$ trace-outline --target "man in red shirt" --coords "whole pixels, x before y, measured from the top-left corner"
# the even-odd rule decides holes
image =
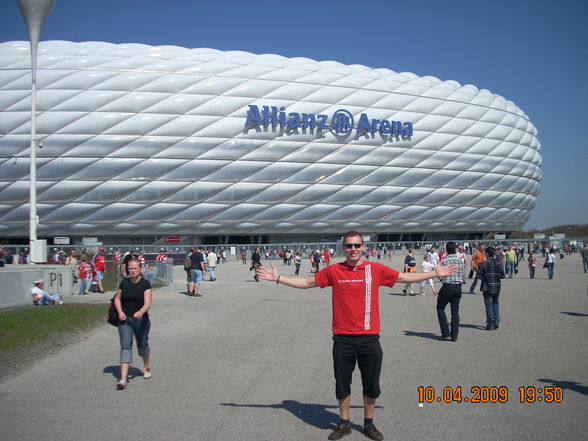
[[[105,262],[105,248],[98,248],[98,253],[93,257],[93,261],[95,276],[97,283],[99,292],[103,293],[105,292],[102,285],[102,281],[104,277],[105,267],[106,263]]]
[[[332,287],[332,302],[333,358],[336,383],[336,396],[339,402],[340,420],[333,432],[329,434],[328,440],[337,440],[351,433],[349,417],[352,373],[357,362],[360,369],[363,387],[364,417],[363,433],[372,440],[381,441],[383,437],[373,423],[373,418],[376,400],[380,394],[379,380],[382,360],[382,350],[379,342],[380,322],[378,291],[380,286],[392,286],[396,283],[414,283],[431,278],[430,273],[400,273],[389,267],[381,264],[363,260],[365,245],[361,234],[352,230],[343,236],[343,249],[346,261],[326,267],[309,278],[288,277],[279,275],[275,266],[258,268],[257,273],[262,279],[297,288]],[[438,266],[435,270],[435,277],[444,277],[454,273],[458,268],[454,266]]]

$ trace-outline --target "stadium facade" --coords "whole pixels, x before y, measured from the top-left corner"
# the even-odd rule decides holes
[[[332,237],[353,229],[385,240],[403,234],[423,238],[444,235],[466,238],[521,229],[535,206],[541,175],[540,145],[535,127],[514,103],[488,91],[450,81],[358,65],[235,51],[95,42],[48,41],[40,43],[38,61],[37,130],[43,145],[37,152],[39,236],[95,237],[124,243],[131,237],[147,241],[173,236],[192,243],[248,237],[270,242],[297,237]],[[29,212],[30,60],[29,42],[0,43],[0,238],[27,237]]]

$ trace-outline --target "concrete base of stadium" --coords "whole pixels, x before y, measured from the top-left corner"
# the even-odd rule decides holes
[[[180,266],[175,268],[175,283],[155,290],[150,338],[153,378],[144,381],[136,349],[128,389],[116,392],[119,345],[116,329],[106,324],[75,344],[0,383],[0,419],[4,438],[12,441],[41,439],[80,440],[212,440],[326,440],[338,419],[331,359],[331,298],[329,289],[298,290],[268,282],[254,282],[248,265],[234,262],[216,267],[217,281],[203,283],[201,299],[185,295],[185,274]],[[435,310],[436,296],[402,296],[402,285],[380,289],[383,359],[381,381],[382,391],[374,421],[386,440],[516,440],[584,439],[588,428],[588,371],[586,367],[588,348],[588,275],[582,272],[580,257],[574,254],[556,263],[555,278],[550,281],[539,263],[536,279],[530,280],[525,265],[513,279],[505,279],[500,299],[502,323],[497,331],[486,331],[483,296],[464,294],[461,301],[461,326],[458,342],[438,341],[439,329]],[[363,420],[360,377],[356,370],[352,387],[352,433],[345,440],[366,440],[360,430]],[[106,305],[113,293],[69,297],[71,302],[102,302]],[[404,255],[382,263],[401,269]],[[277,263],[280,274],[291,275],[295,269]],[[310,276],[307,260],[302,265],[302,276]],[[419,407],[419,388],[425,395],[423,407]],[[456,398],[461,387],[461,403]],[[549,402],[554,395],[559,402]]]

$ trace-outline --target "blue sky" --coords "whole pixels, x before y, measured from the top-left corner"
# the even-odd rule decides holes
[[[413,1],[375,0],[299,0],[295,2],[211,0],[57,0],[41,34],[41,40],[98,41],[215,48],[221,50],[241,50],[257,53],[274,53],[290,57],[300,56],[321,60],[330,60],[437,77],[487,89],[512,101],[528,115],[539,132],[543,158],[541,192],[526,229],[569,223],[588,223],[588,148],[588,137],[585,132],[588,119],[588,0],[492,0],[417,0]],[[2,0],[0,4],[0,41],[28,40],[25,26],[14,0]]]

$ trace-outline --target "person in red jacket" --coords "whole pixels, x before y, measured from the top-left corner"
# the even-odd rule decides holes
[[[349,419],[352,374],[357,363],[361,373],[363,388],[364,418],[363,433],[372,440],[382,440],[383,436],[373,423],[373,419],[376,401],[380,394],[380,376],[383,353],[379,342],[380,320],[378,294],[379,286],[393,287],[395,283],[414,283],[431,278],[431,273],[401,273],[383,264],[364,260],[365,245],[362,234],[352,231],[345,234],[343,238],[343,249],[346,261],[325,267],[309,278],[290,277],[279,275],[275,266],[257,268],[257,274],[262,279],[297,288],[332,287],[332,311],[333,357],[336,386],[336,397],[339,403],[340,421],[328,436],[328,440],[337,440],[351,433],[351,427]],[[444,277],[454,273],[457,266],[436,266],[435,277]]]
[[[98,252],[93,258],[93,264],[95,273],[95,277],[97,282],[99,292],[104,293],[105,291],[102,285],[102,281],[104,277],[105,267],[106,263],[105,262],[105,252],[104,248],[98,248]]]

